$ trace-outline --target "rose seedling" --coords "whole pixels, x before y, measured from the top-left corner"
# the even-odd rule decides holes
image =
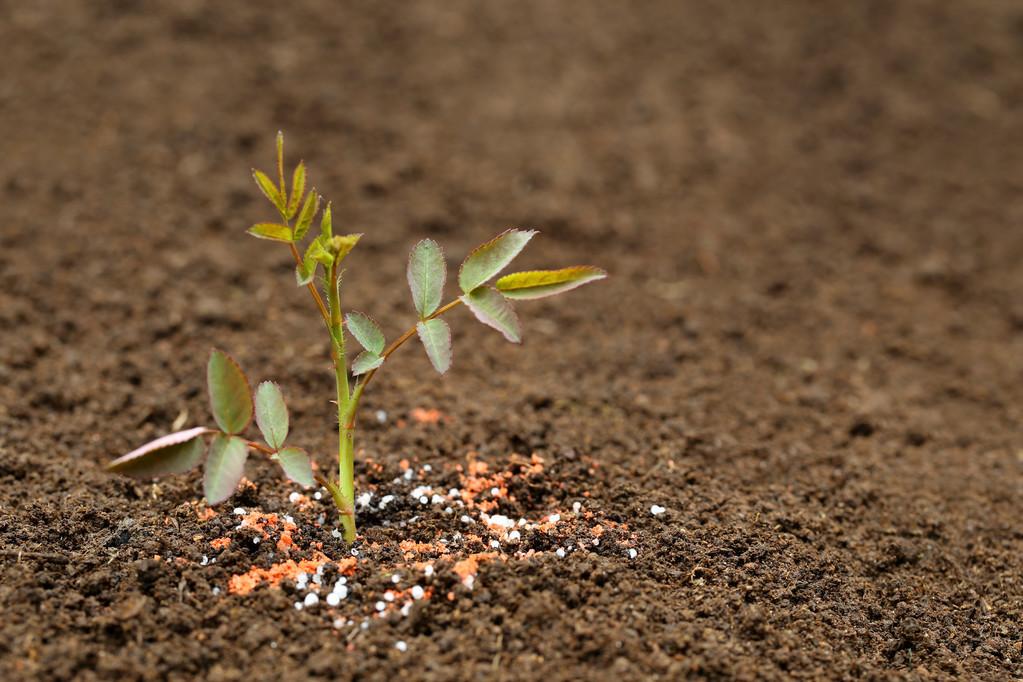
[[[522,330],[512,302],[556,295],[607,276],[603,270],[590,266],[511,273],[496,279],[537,233],[530,230],[510,229],[470,252],[459,268],[457,283],[461,294],[442,306],[447,270],[443,252],[436,242],[427,238],[414,245],[407,264],[407,278],[418,319],[414,326],[388,344],[379,324],[362,312],[342,313],[342,264],[363,235],[359,234],[334,235],[330,204],[320,214],[319,233],[300,250],[320,209],[321,197],[313,190],[306,192],[306,167],[301,161],[294,170],[289,190],[285,183],[283,137],[277,134],[277,181],[259,171],[253,171],[255,182],[279,214],[279,221],[255,224],[247,231],[253,236],[287,245],[295,261],[297,285],[308,289],[326,328],[335,377],[339,443],[337,480],[315,473],[306,451],[285,445],[289,429],[288,413],[281,390],[272,382],[259,383],[254,392],[238,364],[222,351],[213,350],[206,370],[209,396],[216,427],[198,427],[161,437],[111,462],[110,470],[143,479],[187,472],[199,464],[205,453],[204,492],[210,505],[229,499],[243,477],[246,460],[251,449],[265,453],[278,463],[287,477],[306,487],[318,483],[328,489],[338,509],[347,543],[355,540],[354,433],[358,408],[366,387],[392,354],[414,336],[419,339],[434,369],[443,375],[452,364],[451,330],[441,316],[463,305],[482,323],[499,331],[510,342],[519,343]],[[254,417],[263,442],[249,440],[243,435]],[[348,335],[363,348],[349,363]]]

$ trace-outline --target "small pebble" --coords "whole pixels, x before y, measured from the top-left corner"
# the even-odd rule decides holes
[[[650,511],[652,515],[657,516],[663,514],[667,509],[663,507],[655,504],[651,506]]]
[[[297,610],[302,610],[303,606],[303,603],[297,600],[294,604],[294,608]]]
[[[553,514],[548,517],[548,521],[551,523],[556,523],[560,521],[560,514]]]
[[[308,593],[304,600],[304,604],[307,608],[315,605],[319,602],[319,598],[317,594],[313,592]]]
[[[318,501],[322,499],[322,493],[318,491],[314,493],[314,499]]]
[[[375,605],[375,609],[379,612],[385,611],[386,607],[386,603],[383,601],[377,601]]]
[[[461,523],[469,524],[473,523],[473,519],[467,515],[462,515],[460,519]]]
[[[386,411],[382,410],[377,410],[375,413],[375,417],[378,423],[382,424],[387,421],[388,415]]]
[[[637,549],[631,548],[629,549],[628,550],[628,555],[630,559],[635,559],[638,555]]]
[[[556,551],[556,555],[560,558],[564,558],[566,555],[565,549],[559,547]]]
[[[298,502],[301,497],[300,493],[296,492],[291,492],[288,498],[290,503],[294,504]]]
[[[242,516],[246,514],[246,510],[245,509],[240,507],[236,507],[233,511],[234,516],[235,515],[242,515]]]
[[[333,621],[333,627],[336,629],[340,629],[345,626],[345,622],[342,618],[338,618]]]
[[[347,587],[343,585],[339,585],[334,588],[331,594],[335,596],[340,600],[347,598],[349,592]]]
[[[384,597],[385,601],[389,602],[393,602],[395,600],[395,596],[393,592],[389,590],[384,593]]]
[[[362,494],[361,494],[356,498],[356,502],[360,507],[364,507],[369,505],[372,498],[372,492],[367,492]]]
[[[490,544],[492,548],[500,548],[500,542],[496,540],[491,540]]]
[[[394,585],[399,583],[401,578],[400,576],[401,575],[396,573],[391,576],[391,581]]]
[[[398,641],[395,645],[396,649],[402,652],[406,652],[408,647],[405,641]]]
[[[353,548],[350,553],[351,553],[351,555],[356,557],[360,555],[359,554],[358,550]]]
[[[260,543],[261,539],[260,537],[254,537],[252,540],[252,541],[254,545],[258,545]]]
[[[431,472],[432,470],[432,466],[428,464],[424,464],[422,468],[423,472]]]
[[[517,530],[512,530],[508,535],[508,540],[513,542],[517,542],[521,537],[521,533]]]
[[[429,504],[429,499],[428,497],[424,495],[419,498],[419,502],[422,504]]]
[[[213,587],[212,589],[212,593],[214,596],[218,596],[221,592],[220,588],[218,587]]]
[[[343,533],[338,529],[336,528],[331,531],[331,536],[336,539],[342,539],[343,537]]]
[[[580,502],[574,502],[572,506],[573,512],[578,514],[581,510],[582,506]]]
[[[414,472],[413,469],[409,468],[404,472],[404,476],[405,480],[412,480],[414,476]]]
[[[419,600],[423,598],[425,594],[425,590],[419,585],[415,585],[411,590],[411,595],[415,600]]]
[[[598,546],[600,543],[600,542],[599,538],[594,538],[596,539],[593,539],[592,543],[594,546]]]
[[[378,505],[379,509],[383,509],[391,502],[395,499],[393,495],[384,495],[381,499]]]
[[[424,569],[424,574],[427,578],[428,577],[432,576],[434,572],[434,567],[431,565],[427,565]]]
[[[341,598],[339,594],[335,592],[332,592],[326,596],[326,601],[328,605],[333,607],[339,605]]]
[[[493,496],[497,496],[501,493],[500,492],[499,488],[495,487],[492,487],[489,493]]]

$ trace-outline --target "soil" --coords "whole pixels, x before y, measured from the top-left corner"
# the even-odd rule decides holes
[[[0,229],[0,673],[6,679],[794,679],[1007,679],[1023,677],[1023,298],[1023,8],[1011,0],[868,2],[647,2],[227,3],[110,1],[0,3],[3,225]],[[202,368],[212,345],[231,351],[254,379],[280,380],[291,407],[294,439],[328,468],[334,443],[329,362],[314,308],[293,282],[288,250],[246,237],[246,226],[271,216],[248,176],[249,167],[271,168],[275,130],[286,130],[290,160],[306,159],[314,185],[333,201],[335,227],[366,233],[348,265],[346,304],[379,318],[392,339],[410,324],[404,254],[423,235],[442,242],[452,268],[472,246],[512,225],[543,230],[520,260],[527,268],[599,263],[612,277],[562,297],[520,305],[526,342],[515,348],[461,310],[454,314],[455,367],[441,379],[412,344],[393,357],[369,391],[359,429],[360,539],[354,556],[336,536],[332,506],[282,479],[271,463],[252,455],[245,489],[211,512],[202,503],[199,472],[148,484],[105,474],[102,464],[179,424],[208,424]],[[348,594],[333,607],[325,599],[343,574]],[[322,565],[321,586],[297,583]],[[486,514],[508,516],[520,539]]]

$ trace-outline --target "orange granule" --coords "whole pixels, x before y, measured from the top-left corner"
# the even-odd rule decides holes
[[[399,547],[404,553],[406,559],[411,559],[416,553],[429,553],[446,554],[448,550],[444,545],[428,543],[422,543],[409,540],[404,540],[399,543]]]
[[[408,459],[403,459],[399,461],[399,466],[402,472],[406,471],[410,468],[410,464]]]
[[[202,522],[208,521],[216,517],[217,513],[211,508],[208,507],[201,511],[196,510],[197,519]]]
[[[212,540],[210,543],[214,549],[221,550],[225,548],[230,545],[232,541],[230,537],[223,537]]]
[[[276,564],[267,569],[254,567],[245,573],[232,576],[229,580],[228,589],[231,594],[246,595],[263,582],[274,588],[278,587],[284,579],[296,580],[300,573],[314,574],[319,567],[331,561],[321,553],[317,552],[312,559],[308,559],[297,562],[290,560]],[[353,558],[347,558],[337,562],[341,574],[351,576],[355,571],[357,560]]]
[[[592,528],[591,532],[593,536],[598,538],[602,536],[604,532],[604,529],[602,525],[598,524]]]
[[[486,552],[473,554],[455,563],[452,569],[460,578],[463,585],[471,589],[474,583],[476,575],[479,571],[479,563],[499,557],[498,553],[494,552]]]
[[[445,416],[440,410],[432,409],[414,408],[410,413],[411,418],[415,421],[422,424],[435,424],[442,420]]]

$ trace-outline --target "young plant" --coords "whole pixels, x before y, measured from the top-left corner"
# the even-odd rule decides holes
[[[319,211],[321,197],[313,190],[306,192],[306,169],[303,161],[293,170],[290,191],[285,184],[283,136],[277,133],[277,181],[254,169],[255,183],[278,212],[279,221],[254,224],[247,232],[258,238],[286,244],[295,260],[297,284],[308,289],[326,328],[335,377],[339,443],[337,480],[315,473],[304,450],[284,445],[289,428],[287,407],[279,387],[271,382],[262,382],[254,392],[237,363],[222,351],[213,350],[206,370],[209,395],[216,427],[198,427],[161,437],[109,463],[110,470],[143,479],[190,471],[208,451],[203,486],[208,503],[217,504],[230,497],[241,480],[249,450],[261,451],[277,462],[287,477],[303,486],[322,485],[329,491],[339,511],[346,542],[355,541],[354,434],[358,408],[367,385],[392,354],[412,337],[418,337],[434,369],[443,375],[452,365],[450,326],[440,316],[464,304],[480,322],[499,331],[511,343],[521,342],[521,329],[512,302],[553,296],[606,277],[604,270],[590,266],[520,272],[497,277],[537,233],[531,230],[510,229],[468,253],[458,272],[459,296],[442,305],[447,270],[443,252],[437,242],[426,238],[415,245],[409,257],[406,274],[418,320],[409,330],[388,344],[379,325],[366,314],[355,311],[342,314],[342,263],[359,241],[361,234],[334,235],[330,203],[322,210],[318,234],[299,250]],[[254,415],[263,443],[246,439],[243,435]],[[348,364],[347,334],[364,349]]]

